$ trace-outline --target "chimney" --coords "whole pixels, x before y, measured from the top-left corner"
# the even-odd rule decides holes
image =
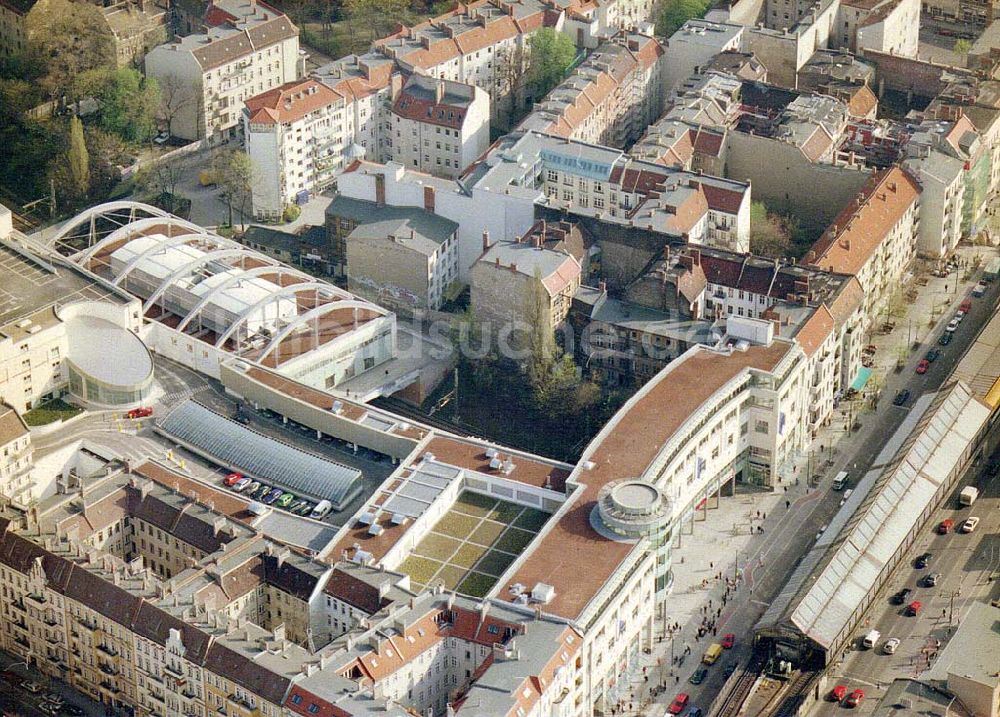
[[[700,266],[700,249],[692,248],[689,252],[691,256],[693,265],[696,266]]]
[[[599,281],[598,287],[601,294],[606,294],[607,290],[606,281],[602,279],[602,280]]]
[[[484,253],[490,248],[490,243],[489,234],[488,230],[484,229],[482,235],[482,249]]]
[[[532,245],[536,248],[542,248],[542,235],[536,232],[532,237]]]
[[[375,191],[376,195],[375,199],[377,206],[384,206],[385,202],[385,174],[375,174]]]
[[[517,272],[517,265],[516,263],[512,263],[510,266],[511,271],[513,272]]]
[[[425,185],[423,195],[424,205],[424,209],[432,213],[435,213],[435,191],[433,187]]]
[[[445,89],[445,84],[444,80],[438,80],[435,85],[435,99],[436,103],[440,104],[443,100]]]

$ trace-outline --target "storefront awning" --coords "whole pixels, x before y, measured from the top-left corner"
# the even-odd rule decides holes
[[[870,378],[872,373],[872,369],[867,367],[863,367],[859,369],[858,373],[850,386],[850,389],[856,391],[861,391],[865,386]]]

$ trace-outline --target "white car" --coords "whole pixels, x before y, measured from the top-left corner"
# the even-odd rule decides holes
[[[956,317],[952,319],[946,327],[944,331],[951,332],[956,331],[961,321],[961,317]]]
[[[171,134],[167,131],[162,131],[154,137],[153,142],[158,145],[163,145],[169,141]]]
[[[987,287],[984,282],[980,281],[980,282],[976,284],[972,291],[972,295],[977,298],[981,297],[986,293]]]
[[[883,645],[883,652],[886,654],[894,654],[899,646],[901,641],[897,638],[889,638]]]
[[[974,531],[980,521],[980,517],[972,516],[965,520],[962,525],[960,529],[961,533],[970,533]]]

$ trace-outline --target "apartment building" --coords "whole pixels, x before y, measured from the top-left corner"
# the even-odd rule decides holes
[[[733,23],[715,22],[696,18],[687,21],[671,36],[665,46],[665,88],[668,96],[690,77],[705,70],[715,57],[723,53],[742,50],[744,26]]]
[[[916,57],[918,48],[921,4],[920,0],[841,0],[837,25],[838,29],[831,46],[835,48],[847,48],[856,53],[869,50],[906,57]]]
[[[606,286],[602,284],[597,287],[581,286],[574,297],[570,315],[578,354],[585,363],[592,378],[610,386],[638,387],[652,378],[668,364],[696,344],[715,345],[722,335],[712,327],[712,322],[692,318],[679,313],[660,310],[628,301],[609,297]]]
[[[167,41],[170,35],[168,24],[168,11],[165,6],[150,0],[118,0],[106,3],[93,3],[101,9],[101,28],[113,45],[117,66],[124,67],[140,64],[147,51]],[[29,36],[34,18],[47,11],[47,0],[3,0],[0,4],[0,56],[9,58],[21,55],[28,49]]]
[[[175,136],[189,140],[207,139],[213,143],[222,142],[236,135],[241,128],[244,102],[252,97],[295,80],[302,74],[297,29],[286,15],[257,0],[224,0],[224,4],[216,2],[206,14],[208,27],[205,32],[192,34],[156,48],[146,56],[146,75],[158,80],[162,85],[179,88],[169,99],[172,105],[164,108],[171,117],[170,130]]]
[[[525,240],[489,242],[488,235],[483,238],[483,253],[471,269],[471,302],[477,319],[493,336],[514,330],[527,334],[539,322],[553,331],[560,326],[567,317],[575,294],[580,285],[581,269],[579,261],[569,253],[543,247],[539,236],[526,235]]]
[[[535,223],[537,207],[570,214],[559,218],[577,221],[593,235],[601,228],[623,227],[744,251],[749,243],[750,186],[746,183],[684,171],[634,159],[614,149],[528,131],[511,133],[497,141],[484,158],[469,168],[458,182],[449,182],[393,164],[355,163],[338,180],[338,191],[345,197],[396,206],[424,207],[459,224],[460,278],[468,283],[470,269],[482,254],[481,237],[485,229],[493,239],[510,241],[527,233]]]
[[[899,289],[916,251],[919,233],[919,210],[921,187],[905,169],[894,167],[874,176],[855,200],[843,209],[835,221],[804,257],[804,262],[829,271],[854,275],[865,292],[863,314],[867,328],[879,318],[881,310]]]
[[[311,193],[321,191],[330,185],[344,165],[346,152],[353,140],[353,118],[344,96],[317,80],[310,78],[285,84],[246,100],[242,115],[245,148],[257,171],[252,188],[252,211],[257,220],[279,220],[287,206],[307,200]]]
[[[30,432],[28,427],[18,412],[6,404],[0,404],[0,476],[0,500],[8,501],[23,509],[39,497],[36,485],[32,478],[33,461]]]
[[[909,156],[902,162],[903,166],[921,186],[920,223],[917,252],[920,256],[935,258],[945,257],[955,250],[962,235],[962,221],[965,191],[965,165],[962,160],[927,147],[912,145],[907,150]]]
[[[389,132],[386,141],[386,160],[445,178],[456,178],[488,148],[490,141],[490,124],[489,95],[479,87],[413,73],[394,99],[389,112]]]
[[[518,126],[521,131],[535,131],[590,143],[622,148],[635,141],[662,112],[664,99],[665,54],[663,48],[655,38],[641,34],[621,32],[611,40],[602,43],[564,80],[543,99],[535,103],[533,111]]]
[[[345,240],[349,291],[400,313],[410,315],[419,310],[437,310],[454,293],[453,286],[458,280],[458,225],[443,217],[415,208],[378,207],[371,205],[368,219],[358,221]]]

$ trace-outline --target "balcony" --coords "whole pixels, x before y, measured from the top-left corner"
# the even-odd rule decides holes
[[[119,654],[118,650],[108,645],[103,644],[99,644],[96,649],[100,651],[111,657],[117,657]]]
[[[96,621],[86,619],[82,617],[77,617],[76,620],[79,625],[85,630],[91,633],[95,632],[98,629]]]
[[[179,680],[185,679],[184,672],[174,667],[168,662],[164,667],[164,672],[170,675]]]
[[[27,606],[35,607],[41,611],[45,610],[47,606],[47,601],[45,597],[40,595],[29,594],[24,597]]]
[[[116,676],[119,674],[119,670],[114,666],[103,662],[99,664],[99,668],[101,672],[107,675],[112,676]]]
[[[255,704],[245,697],[234,694],[227,695],[227,700],[247,710],[250,710],[256,713],[256,708]]]

